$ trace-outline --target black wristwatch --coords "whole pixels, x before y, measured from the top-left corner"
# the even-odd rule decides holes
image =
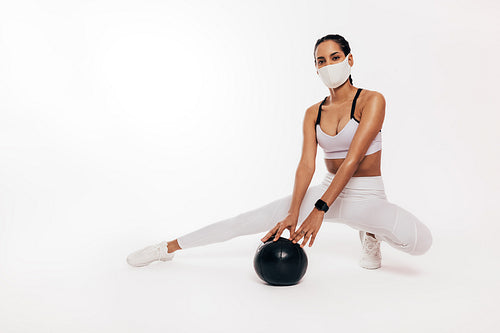
[[[328,211],[329,207],[323,200],[319,199],[318,199],[315,204],[315,207],[319,210],[324,211],[326,213]]]

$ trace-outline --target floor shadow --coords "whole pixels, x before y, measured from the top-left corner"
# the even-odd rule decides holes
[[[407,266],[384,264],[382,261],[382,265],[379,269],[385,272],[396,273],[394,274],[409,276],[416,276],[421,275],[420,271],[416,270],[411,267]]]

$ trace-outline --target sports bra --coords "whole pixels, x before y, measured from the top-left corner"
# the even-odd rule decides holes
[[[359,125],[359,121],[354,118],[354,112],[357,99],[362,89],[363,88],[358,88],[357,92],[352,102],[350,118],[349,122],[345,125],[343,129],[334,136],[329,135],[322,131],[320,124],[320,122],[322,107],[328,97],[327,95],[320,105],[315,126],[316,130],[316,140],[319,146],[323,148],[325,158],[330,159],[338,159],[345,158],[346,156],[355,133]],[[370,145],[365,155],[369,155],[381,150],[382,144],[381,129]]]

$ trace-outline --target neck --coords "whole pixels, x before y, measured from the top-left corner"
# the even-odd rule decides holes
[[[354,87],[350,82],[348,78],[345,83],[340,86],[336,88],[329,88],[330,94],[330,103],[332,102],[338,104],[346,102],[351,102],[353,97],[355,94],[358,88]]]

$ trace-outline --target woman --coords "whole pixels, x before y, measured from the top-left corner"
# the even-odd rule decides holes
[[[303,123],[303,142],[302,155],[296,172],[293,194],[276,200],[258,208],[206,226],[170,241],[165,241],[144,248],[129,255],[126,261],[133,266],[144,266],[156,260],[164,261],[172,260],[175,251],[228,240],[238,236],[270,231],[260,240],[264,242],[272,237],[275,242],[286,228],[290,231],[290,240],[296,243],[302,239],[301,248],[307,244],[311,247],[319,231],[323,221],[344,223],[358,230],[362,246],[362,252],[359,263],[362,268],[373,269],[381,267],[380,241],[385,241],[393,247],[413,255],[421,255],[428,251],[432,243],[432,236],[429,229],[411,213],[387,200],[381,175],[381,130],[385,115],[385,99],[381,93],[354,87],[350,76],[353,59],[348,42],[341,35],[327,35],[317,41],[314,50],[315,65],[320,78],[329,89],[330,94],[306,110]],[[311,187],[309,185],[315,171],[317,144],[324,150],[327,173],[321,183]],[[295,230],[299,220],[302,224]]]

